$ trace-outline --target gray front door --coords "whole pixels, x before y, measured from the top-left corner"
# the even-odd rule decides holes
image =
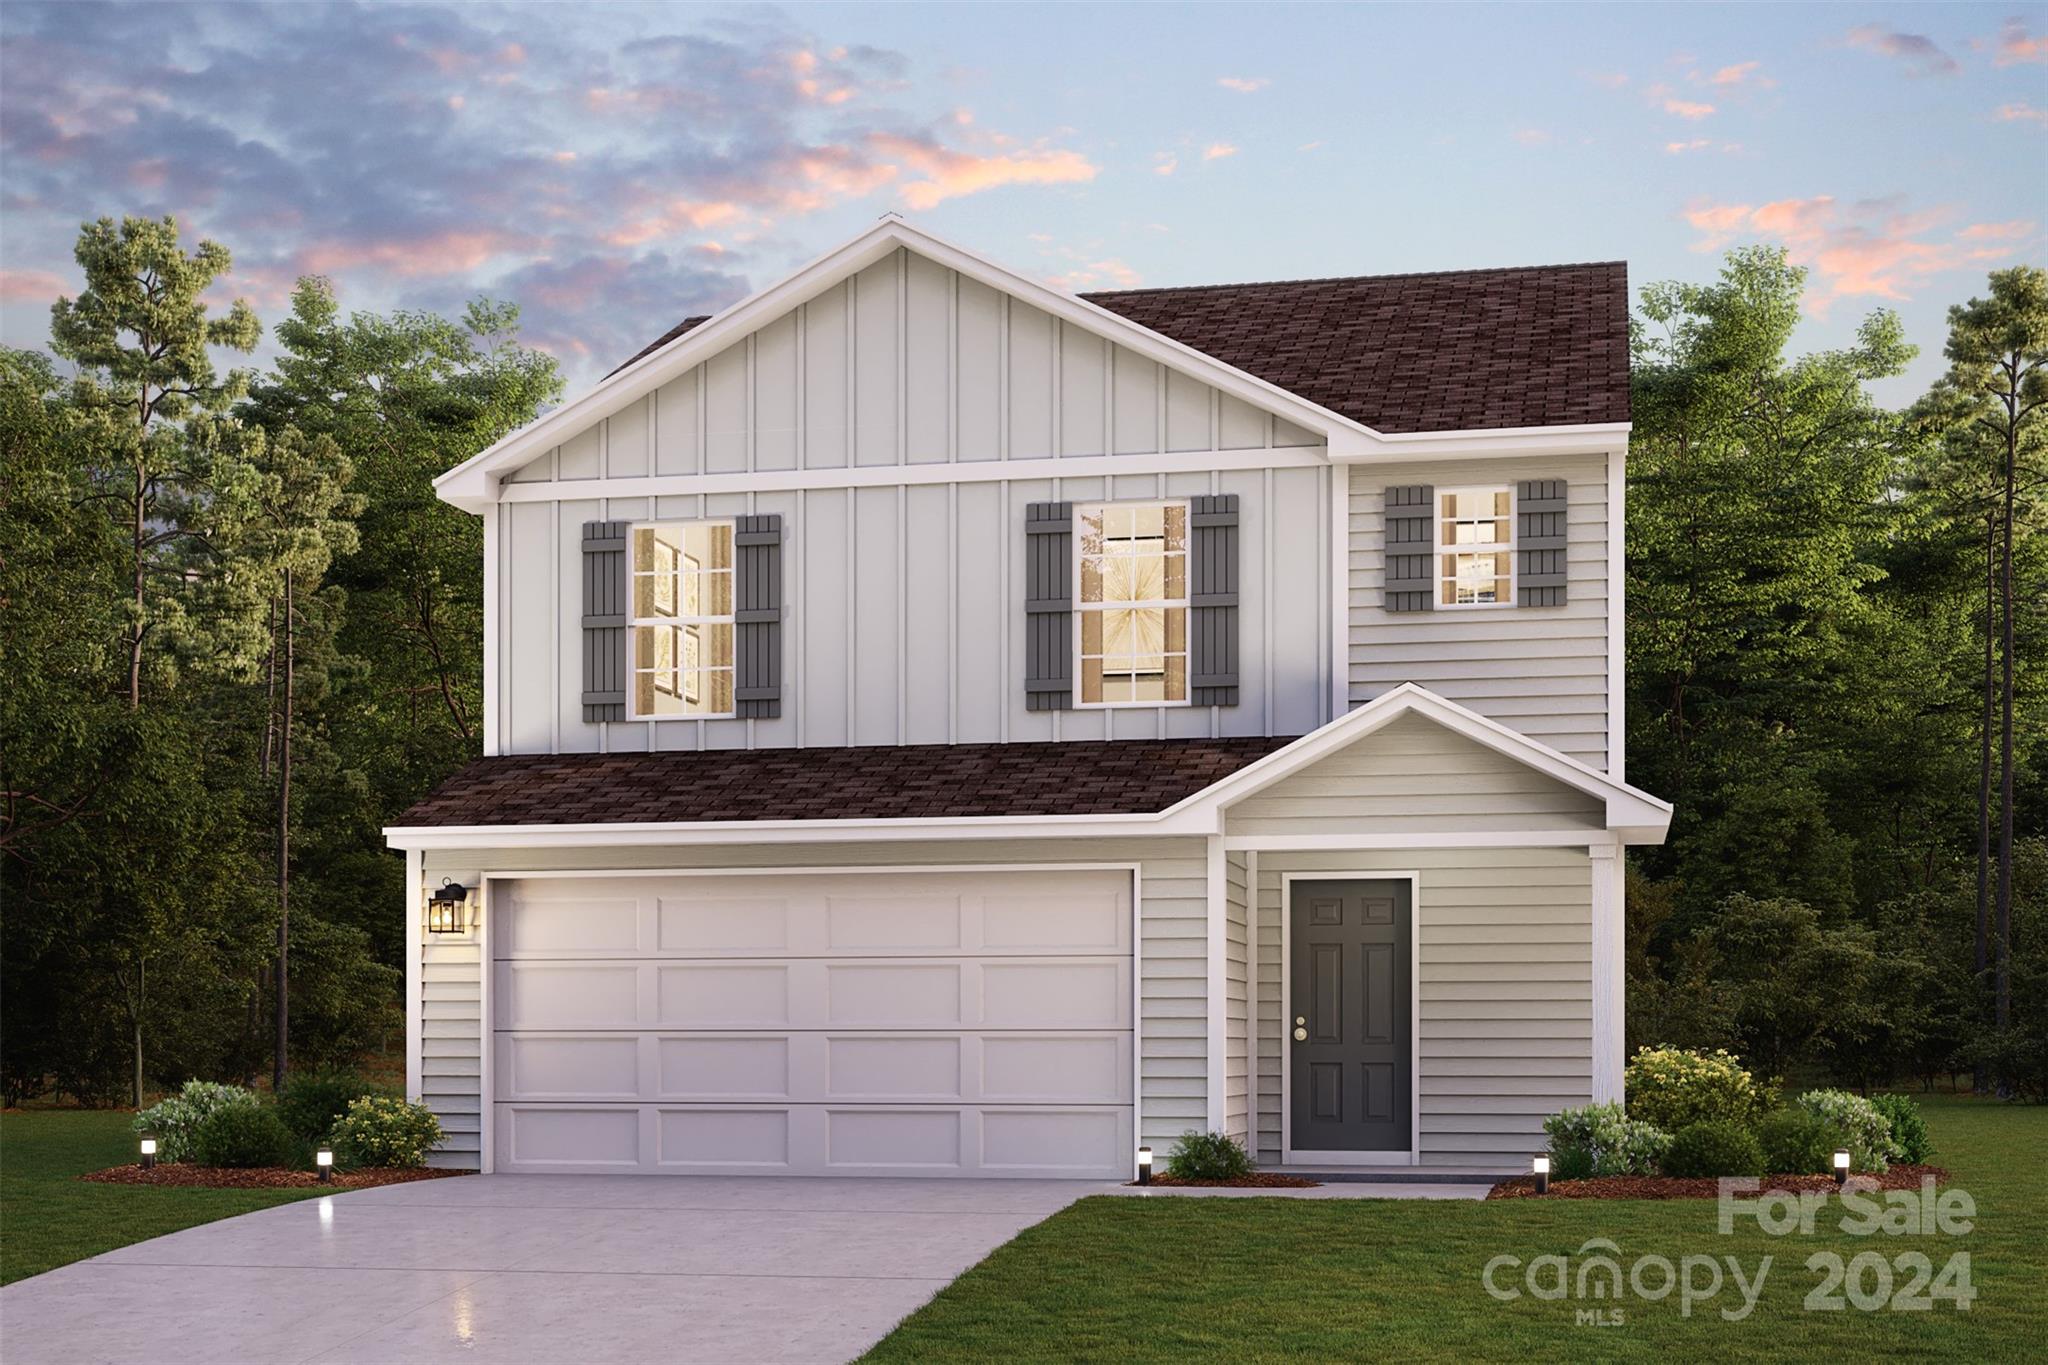
[[[1286,1020],[1292,1087],[1291,1147],[1298,1151],[1407,1151],[1411,1146],[1412,1060],[1411,1056],[1412,930],[1411,884],[1405,880],[1291,881],[1291,1016]]]

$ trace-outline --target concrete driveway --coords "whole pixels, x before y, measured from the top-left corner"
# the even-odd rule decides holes
[[[384,1362],[842,1361],[858,1355],[951,1280],[1018,1232],[1084,1195],[1116,1188],[1093,1182],[500,1175],[442,1179],[341,1194],[223,1220],[73,1264],[0,1290],[0,1356],[10,1365],[63,1361]]]

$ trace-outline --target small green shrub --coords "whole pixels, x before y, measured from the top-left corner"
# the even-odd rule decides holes
[[[1553,1145],[1551,1149],[1552,1175],[1553,1180],[1579,1180],[1592,1178],[1596,1169],[1596,1157],[1588,1147],[1573,1145],[1561,1148]]]
[[[1887,1169],[1889,1159],[1895,1156],[1888,1119],[1869,1100],[1842,1090],[1820,1089],[1803,1093],[1794,1100],[1795,1105],[1828,1123],[1835,1133],[1838,1145],[1846,1147],[1852,1152],[1852,1169],[1858,1172],[1881,1173]]]
[[[1643,1047],[1630,1060],[1625,1073],[1626,1110],[1630,1116],[1671,1132],[1699,1123],[1720,1120],[1749,1124],[1766,1107],[1763,1091],[1735,1056],[1719,1048],[1711,1052]]]
[[[298,1143],[273,1108],[260,1105],[232,1105],[214,1111],[198,1128],[192,1138],[191,1160],[205,1166],[243,1168],[293,1165]]]
[[[1925,1121],[1916,1102],[1903,1094],[1882,1094],[1872,1098],[1872,1104],[1888,1120],[1894,1158],[1910,1164],[1925,1164],[1934,1153]]]
[[[1768,1174],[1803,1175],[1828,1174],[1832,1169],[1832,1154],[1839,1144],[1838,1135],[1827,1121],[1803,1109],[1787,1108],[1767,1116],[1758,1127],[1758,1138]]]
[[[336,1122],[355,1098],[386,1093],[349,1072],[316,1072],[296,1076],[288,1081],[277,1103],[279,1116],[291,1131],[308,1143],[320,1143],[328,1138]]]
[[[1663,1170],[1666,1175],[1685,1178],[1759,1176],[1764,1174],[1764,1156],[1756,1137],[1744,1125],[1728,1120],[1715,1120],[1690,1124],[1675,1134],[1663,1160]]]
[[[1575,1148],[1591,1153],[1594,1176],[1654,1175],[1671,1138],[1657,1126],[1628,1117],[1620,1105],[1609,1103],[1564,1110],[1544,1121],[1555,1171],[1564,1154]]]
[[[1243,1146],[1225,1134],[1188,1131],[1177,1140],[1167,1159],[1167,1173],[1181,1180],[1209,1181],[1232,1180],[1251,1174],[1254,1164]]]
[[[179,1091],[138,1114],[131,1125],[136,1134],[152,1130],[158,1137],[158,1159],[168,1163],[190,1160],[194,1137],[200,1126],[217,1111],[233,1107],[256,1107],[260,1102],[254,1092],[237,1086],[189,1079]]]
[[[329,1135],[338,1164],[348,1167],[423,1167],[427,1155],[444,1137],[436,1116],[427,1107],[389,1096],[365,1096],[351,1101]]]

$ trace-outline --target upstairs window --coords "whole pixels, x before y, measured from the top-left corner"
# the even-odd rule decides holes
[[[630,553],[630,643],[632,716],[638,719],[681,716],[729,716],[735,713],[734,644],[734,523],[714,522],[640,524],[632,527]]]
[[[1438,490],[1436,549],[1440,608],[1511,606],[1514,602],[1513,561],[1514,514],[1512,490],[1503,486]]]
[[[1077,512],[1079,705],[1100,707],[1181,704],[1188,702],[1188,505],[1183,502],[1117,503],[1083,506]]]

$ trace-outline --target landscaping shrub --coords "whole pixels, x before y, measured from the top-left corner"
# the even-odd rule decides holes
[[[1665,1175],[1684,1178],[1754,1176],[1764,1175],[1764,1156],[1756,1137],[1743,1124],[1723,1119],[1690,1124],[1675,1134],[1662,1162]]]
[[[1550,1149],[1552,1166],[1551,1175],[1554,1180],[1578,1180],[1592,1178],[1595,1173],[1596,1163],[1593,1152],[1587,1147],[1574,1145],[1560,1149],[1554,1143]]]
[[[226,1108],[259,1106],[260,1101],[252,1091],[236,1086],[189,1079],[178,1093],[139,1113],[131,1125],[135,1132],[154,1131],[159,1139],[158,1158],[168,1163],[190,1159],[194,1136],[202,1124],[215,1113]]]
[[[1911,1164],[1925,1164],[1934,1152],[1925,1122],[1917,1103],[1907,1096],[1899,1094],[1882,1094],[1872,1098],[1872,1104],[1888,1120],[1894,1159]]]
[[[1768,1115],[1758,1127],[1758,1137],[1768,1173],[1786,1175],[1829,1174],[1832,1169],[1832,1154],[1840,1143],[1839,1135],[1827,1121],[1803,1109],[1789,1108]]]
[[[1858,1172],[1881,1173],[1887,1169],[1889,1160],[1896,1155],[1892,1144],[1889,1121],[1869,1100],[1842,1090],[1820,1089],[1802,1093],[1794,1101],[1795,1106],[1815,1115],[1830,1125],[1840,1146],[1846,1146],[1852,1153],[1852,1169]]]
[[[1225,1134],[1188,1131],[1178,1139],[1167,1158],[1167,1173],[1179,1179],[1206,1181],[1232,1180],[1252,1174],[1253,1162],[1243,1146]]]
[[[320,1143],[328,1138],[336,1122],[354,1099],[385,1092],[349,1072],[315,1072],[296,1076],[288,1081],[277,1103],[279,1116],[294,1134],[309,1143]]]
[[[1627,1117],[1621,1105],[1609,1103],[1565,1110],[1545,1120],[1545,1132],[1549,1135],[1554,1174],[1575,1148],[1591,1156],[1594,1176],[1654,1175],[1671,1138],[1652,1124]]]
[[[1698,1123],[1723,1120],[1744,1124],[1751,1122],[1766,1108],[1763,1090],[1730,1052],[1719,1048],[1710,1052],[1664,1047],[1643,1047],[1629,1062],[1624,1076],[1627,1114],[1672,1133]]]
[[[338,1164],[350,1167],[423,1167],[427,1155],[445,1136],[433,1112],[423,1106],[389,1096],[365,1096],[351,1101],[329,1135]]]
[[[256,1105],[230,1105],[212,1112],[198,1127],[192,1137],[191,1158],[196,1164],[217,1167],[249,1168],[294,1165],[299,1143],[273,1108]]]

